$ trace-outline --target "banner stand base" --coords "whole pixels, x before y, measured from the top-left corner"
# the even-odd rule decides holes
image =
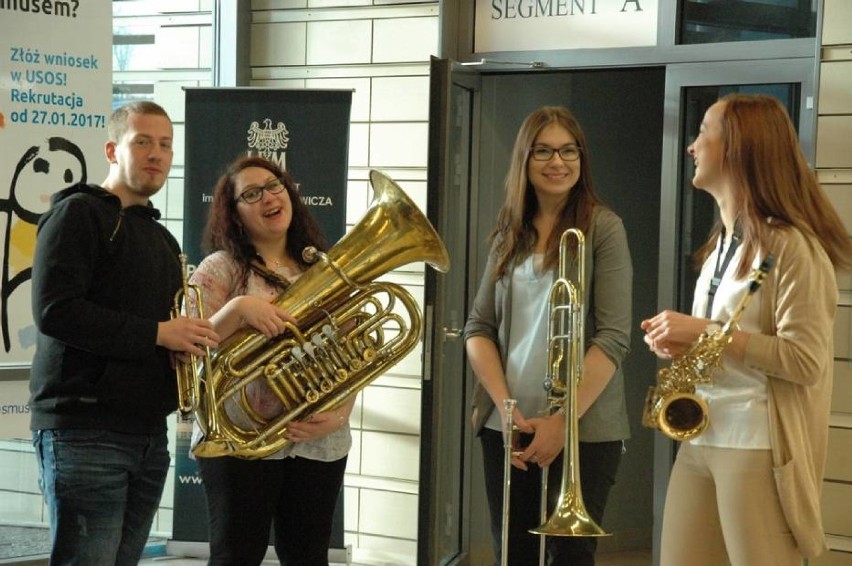
[[[190,558],[209,558],[209,544],[204,542],[180,541],[168,540],[166,543],[166,556],[172,556]],[[343,548],[329,548],[329,563],[335,566],[340,565],[351,566],[352,558],[352,549],[351,545],[347,545]],[[274,548],[269,546],[264,560],[277,560]]]

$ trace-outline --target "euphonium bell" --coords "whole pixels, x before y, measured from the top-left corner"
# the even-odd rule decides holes
[[[237,332],[214,352],[207,368],[203,368],[199,380],[208,391],[199,410],[199,423],[214,423],[193,453],[203,458],[230,455],[252,459],[267,457],[287,445],[287,423],[307,418],[314,413],[331,410],[393,366],[417,345],[423,330],[422,318],[416,300],[398,284],[373,282],[378,277],[405,264],[421,261],[444,273],[449,267],[448,253],[438,234],[412,201],[391,179],[376,171],[369,172],[375,200],[359,223],[326,254],[309,248],[304,256],[315,264],[276,298],[274,304],[290,313],[299,323],[272,340],[249,328]],[[248,387],[255,382],[267,387],[281,403],[282,413],[270,419],[259,414],[249,403]]]

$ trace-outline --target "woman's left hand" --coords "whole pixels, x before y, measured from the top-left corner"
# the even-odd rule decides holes
[[[316,413],[304,421],[293,421],[288,424],[287,437],[291,442],[298,443],[308,442],[317,440],[342,428],[347,420],[341,411],[330,411],[328,412]]]

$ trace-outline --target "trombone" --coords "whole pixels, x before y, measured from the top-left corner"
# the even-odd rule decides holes
[[[551,287],[549,295],[549,316],[547,336],[547,373],[544,383],[547,396],[549,415],[561,413],[565,415],[565,435],[560,495],[553,513],[548,517],[547,510],[549,467],[542,469],[540,508],[542,524],[529,532],[540,535],[539,564],[544,565],[546,536],[609,536],[588,514],[582,496],[579,468],[579,449],[577,389],[582,378],[585,342],[584,329],[585,238],[582,231],[572,228],[564,231],[560,239],[558,277]],[[508,532],[511,459],[519,453],[513,451],[511,436],[514,427],[511,413],[514,408],[514,400],[508,399],[503,402],[505,407],[504,440],[505,456],[504,471],[502,546],[501,565],[508,565]],[[571,238],[576,239],[577,281],[571,281],[568,268]]]
[[[551,415],[561,412],[565,415],[565,437],[560,495],[553,513],[547,518],[547,484],[549,467],[542,470],[542,489],[541,506],[543,523],[529,532],[542,535],[542,547],[544,536],[609,536],[590,516],[583,502],[579,469],[579,437],[578,428],[577,389],[582,379],[585,342],[584,327],[585,237],[581,230],[571,228],[565,231],[560,238],[559,276],[550,289],[550,317],[548,329],[548,374],[545,380],[545,388],[548,392],[549,411]],[[576,239],[577,282],[569,280],[568,267],[569,241],[572,236]]]

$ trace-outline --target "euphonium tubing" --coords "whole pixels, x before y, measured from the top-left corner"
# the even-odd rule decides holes
[[[244,329],[232,336],[213,354],[209,369],[200,378],[211,394],[206,400],[204,412],[217,420],[219,433],[209,433],[193,452],[202,457],[233,455],[250,459],[267,457],[287,445],[287,423],[304,419],[317,412],[332,410],[404,357],[419,342],[423,326],[417,302],[403,287],[390,283],[372,283],[376,278],[402,265],[422,261],[443,273],[449,268],[449,256],[441,238],[410,198],[389,177],[371,170],[370,177],[375,197],[363,219],[326,254],[315,253],[319,260],[277,297],[273,304],[289,312],[298,322],[281,336],[270,340],[254,330]],[[247,402],[247,386],[261,379],[281,402],[285,412],[271,419],[263,419]]]

